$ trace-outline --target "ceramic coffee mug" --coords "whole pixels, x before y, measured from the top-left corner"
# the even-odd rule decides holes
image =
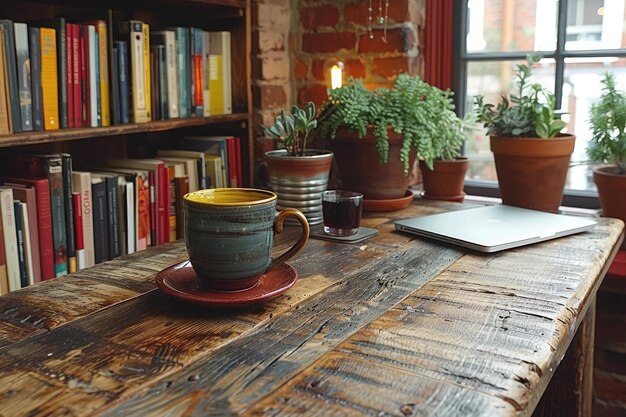
[[[300,251],[308,240],[309,226],[305,217],[298,209],[288,208],[276,213],[277,196],[273,192],[257,189],[235,188],[219,188],[195,191],[184,196],[185,231],[185,241],[191,264],[202,283],[208,288],[223,291],[238,291],[254,286],[262,274],[292,257]],[[274,259],[271,258],[274,234],[283,231],[283,222],[288,217],[294,217],[302,225],[302,232],[296,243],[286,252]]]

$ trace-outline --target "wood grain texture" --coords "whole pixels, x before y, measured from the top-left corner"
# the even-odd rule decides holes
[[[573,340],[582,352],[589,348],[574,335],[592,323],[581,326],[584,315],[591,315],[595,292],[621,238],[622,223],[602,218],[592,232],[486,256],[393,231],[393,219],[471,207],[452,203],[424,202],[395,213],[368,213],[362,224],[379,229],[381,235],[354,246],[311,239],[303,251],[290,262],[299,272],[299,282],[284,295],[262,306],[240,310],[218,311],[181,304],[154,290],[153,274],[186,256],[181,242],[128,256],[75,275],[11,294],[7,316],[15,309],[15,317],[0,316],[0,385],[1,416],[165,415],[170,416],[266,415],[473,416],[530,416]],[[287,249],[298,228],[288,228],[277,239],[275,255]],[[583,367],[578,359],[577,390],[585,387],[583,375],[589,364],[589,355]],[[50,306],[43,305],[47,290],[52,294]]]

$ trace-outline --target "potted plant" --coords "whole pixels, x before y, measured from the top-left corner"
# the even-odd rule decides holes
[[[596,183],[604,216],[619,218],[626,222],[626,94],[623,90],[619,90],[616,85],[615,76],[608,72],[603,75],[602,84],[604,85],[602,94],[598,101],[591,106],[589,113],[592,134],[590,143],[587,151],[591,161],[611,164],[594,168],[593,173],[594,182]]]
[[[430,85],[418,77],[401,74],[396,80],[392,88],[383,87],[373,90],[368,89],[358,80],[350,78],[345,86],[329,91],[329,98],[324,105],[319,119],[322,134],[332,139],[329,146],[334,152],[344,188],[361,192],[367,200],[379,199],[396,201],[413,197],[408,188],[409,171],[417,158],[432,169],[434,159],[441,156],[441,143],[438,139],[442,133],[445,137],[450,131],[449,122],[455,118],[451,112],[450,94]],[[458,138],[455,132],[452,137]]]
[[[516,92],[507,97],[503,96],[498,106],[485,103],[482,95],[475,98],[475,108],[478,121],[484,124],[490,137],[490,146],[494,156],[500,191],[504,204],[546,211],[557,212],[562,200],[562,194],[569,165],[570,156],[574,148],[575,136],[558,133],[567,125],[556,117],[554,112],[555,100],[554,95],[546,90],[539,83],[530,83],[531,67],[540,61],[542,54],[529,54],[527,64],[517,64],[516,79]]]
[[[281,209],[292,207],[301,210],[311,225],[319,224],[323,222],[321,195],[327,188],[329,174],[333,156],[332,152],[324,150],[307,149],[307,142],[312,131],[317,127],[316,110],[314,103],[310,102],[303,108],[294,106],[290,115],[283,109],[275,119],[275,123],[271,126],[264,128],[265,135],[277,140],[280,149],[266,152],[265,157],[268,168],[270,187],[278,195],[277,208]]]

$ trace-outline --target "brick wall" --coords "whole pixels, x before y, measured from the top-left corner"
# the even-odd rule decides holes
[[[626,251],[622,251],[617,256],[599,291],[597,300],[596,339],[594,357],[594,417],[626,417]]]

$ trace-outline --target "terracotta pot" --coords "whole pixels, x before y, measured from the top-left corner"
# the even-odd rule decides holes
[[[469,165],[469,160],[465,157],[459,157],[453,160],[438,160],[434,161],[433,170],[429,169],[425,162],[420,161],[420,168],[424,191],[422,195],[423,198],[448,201],[457,201],[462,202],[464,197],[463,191],[465,175]]]
[[[543,211],[557,212],[562,200],[562,195],[569,164],[570,156],[574,148],[575,136],[571,135],[562,135],[555,138],[546,139],[538,138],[519,138],[490,136],[490,145],[494,156],[500,191],[504,204]]]
[[[281,210],[290,207],[299,209],[305,216],[312,226],[323,222],[321,195],[327,188],[330,169],[333,157],[332,152],[324,150],[307,150],[305,156],[288,156],[286,149],[265,152],[265,158],[267,163],[270,187],[278,195],[277,209]]]
[[[409,176],[404,174],[404,169],[400,159],[400,152],[404,138],[390,130],[389,135],[389,146],[388,163],[381,165],[379,154],[376,148],[376,139],[371,128],[369,128],[365,137],[359,138],[358,133],[344,129],[339,129],[334,140],[330,140],[330,147],[334,154],[342,182],[342,187],[348,190],[357,191],[363,194],[365,199],[395,199],[404,197],[408,188]],[[411,151],[409,166],[413,166],[417,152]]]
[[[609,217],[618,218],[626,222],[626,175],[620,172],[618,166],[604,166],[593,169],[593,177],[597,187],[604,216]]]

